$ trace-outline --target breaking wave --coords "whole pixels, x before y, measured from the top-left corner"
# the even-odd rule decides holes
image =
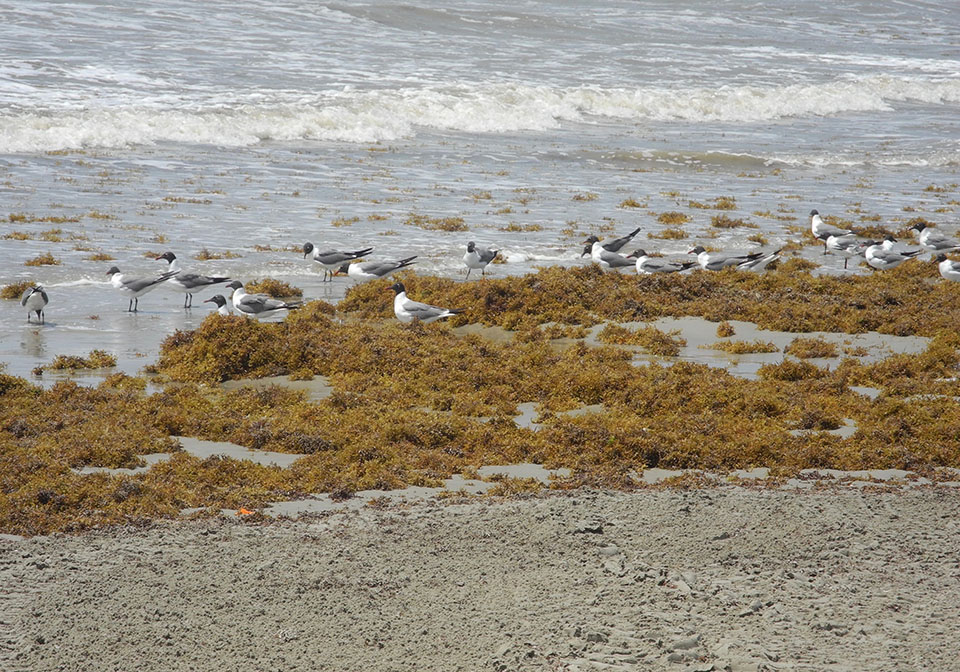
[[[916,102],[931,105],[960,104],[960,79],[934,79],[875,76],[834,80],[824,84],[798,84],[775,87],[752,86],[674,89],[651,87],[633,89],[580,86],[569,88],[514,84],[456,85],[444,87],[341,91],[318,95],[287,94],[288,100],[264,101],[261,94],[256,102],[236,101],[170,105],[164,102],[98,106],[93,103],[82,109],[11,109],[0,112],[0,154],[102,147],[111,148],[171,142],[227,146],[245,146],[267,141],[329,141],[369,143],[395,140],[415,135],[418,128],[471,133],[500,133],[550,130],[565,122],[588,122],[604,119],[640,124],[652,121],[750,123],[797,117],[814,117],[856,112],[889,112],[897,102]]]

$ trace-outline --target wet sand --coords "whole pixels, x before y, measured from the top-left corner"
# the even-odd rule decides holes
[[[502,502],[486,499],[462,504],[429,502],[398,508],[369,507],[265,525],[232,519],[158,524],[148,529],[113,529],[75,537],[58,536],[0,543],[0,670],[634,670],[960,670],[960,495],[951,489],[824,488],[790,492],[729,486],[697,491],[578,492]]]

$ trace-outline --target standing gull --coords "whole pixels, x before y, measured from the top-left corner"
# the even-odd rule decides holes
[[[345,263],[364,256],[370,252],[374,248],[368,248],[360,250],[344,252],[336,250],[330,250],[322,251],[317,248],[310,242],[306,242],[303,246],[304,259],[311,254],[314,261],[321,265],[324,270],[324,281],[330,280],[331,282],[336,271],[340,269]]]
[[[128,312],[138,312],[138,303],[139,297],[154,289],[164,282],[175,276],[177,272],[166,272],[155,278],[127,278],[119,271],[118,267],[114,266],[105,273],[110,276],[110,281],[112,286],[128,297]]]
[[[354,263],[346,262],[333,274],[344,273],[350,277],[363,281],[381,278],[410,265],[413,263],[417,255],[391,262],[375,262],[377,261]]]
[[[407,297],[405,287],[402,282],[397,282],[388,289],[395,291],[394,308],[395,317],[402,322],[409,323],[416,320],[425,323],[429,323],[461,313],[466,309],[447,309],[411,300]]]
[[[219,283],[229,282],[230,278],[221,276],[207,276],[191,273],[184,273],[179,266],[176,255],[169,251],[155,258],[158,260],[164,260],[168,262],[168,270],[177,274],[169,280],[169,285],[185,293],[184,302],[184,308],[192,307],[193,293]]]
[[[39,285],[25,289],[20,300],[21,306],[27,308],[28,312],[27,321],[29,324],[31,312],[36,312],[38,323],[43,324],[45,320],[44,317],[44,308],[49,302],[48,296],[43,287]]]
[[[869,242],[856,238],[852,233],[847,235],[837,236],[831,235],[826,238],[825,245],[828,250],[832,251],[844,256],[844,270],[848,268],[849,259],[853,257],[862,256]]]
[[[469,279],[470,272],[473,270],[481,270],[482,277],[484,275],[486,266],[494,260],[500,252],[498,250],[478,248],[473,240],[467,243],[467,250],[463,257],[463,260],[468,269],[466,279]]]
[[[274,315],[283,310],[293,310],[299,308],[301,304],[297,302],[290,303],[259,294],[248,294],[240,281],[234,280],[226,285],[228,289],[233,289],[232,302],[235,310],[239,313],[247,316],[260,317],[266,317]]]
[[[811,230],[812,234],[816,239],[824,241],[824,254],[827,254],[827,248],[826,239],[830,236],[845,236],[854,232],[848,229],[842,229],[829,225],[823,221],[818,211],[815,209],[810,211],[811,221]]]

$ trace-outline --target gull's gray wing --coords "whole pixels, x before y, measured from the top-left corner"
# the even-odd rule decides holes
[[[322,264],[329,265],[334,265],[348,261],[355,258],[354,254],[333,250],[315,254],[314,260]]]
[[[422,321],[438,317],[447,313],[447,309],[407,299],[403,304],[403,308],[414,317]]]
[[[364,273],[374,275],[381,277],[385,276],[401,267],[399,262],[365,262],[358,265]]]
[[[477,250],[479,257],[480,261],[485,264],[490,264],[497,255],[499,251],[491,249],[484,249],[482,250]]]
[[[242,297],[239,303],[239,308],[247,312],[255,314],[271,311],[286,307],[286,303],[282,301],[258,294],[249,294]]]
[[[874,258],[886,264],[903,261],[915,255],[912,254],[906,254],[893,250],[886,250],[879,246],[872,254]]]
[[[926,235],[926,245],[937,250],[946,250],[958,247],[960,244],[941,233],[932,231]]]
[[[641,264],[641,269],[648,273],[667,272],[674,270],[680,270],[679,266],[665,259],[649,258]]]
[[[604,249],[610,252],[617,252],[625,245],[640,231],[640,226],[626,236],[601,244]]]
[[[186,274],[180,273],[173,279],[187,289],[193,289],[202,288],[211,285],[229,281],[229,277],[207,276],[190,273]]]
[[[635,266],[635,260],[631,260],[619,254],[603,249],[599,255],[601,260],[612,268],[618,268],[631,266]]]
[[[139,292],[150,287],[164,282],[177,274],[165,274],[155,278],[136,278],[124,279],[121,281],[122,287],[133,292]]]
[[[38,285],[33,287],[29,287],[22,293],[20,301],[21,306],[25,307],[32,296],[39,293],[44,306],[49,302],[48,297],[44,289]]]
[[[706,267],[709,270],[720,270],[725,267],[738,265],[750,261],[759,257],[759,253],[748,255],[743,255],[719,253],[710,252],[708,257]]]

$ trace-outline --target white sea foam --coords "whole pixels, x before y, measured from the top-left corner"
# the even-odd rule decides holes
[[[77,109],[12,110],[0,115],[0,154],[94,147],[118,147],[174,142],[223,146],[247,146],[267,140],[311,140],[365,143],[394,140],[415,134],[417,128],[478,133],[500,133],[550,130],[565,122],[581,122],[600,117],[637,123],[656,121],[750,123],[793,117],[813,117],[855,112],[890,112],[894,103],[910,101],[931,105],[955,105],[960,102],[960,79],[934,79],[878,76],[837,80],[823,84],[671,89],[651,87],[634,89],[588,87],[558,88],[513,84],[457,85],[446,87],[388,89],[371,91],[348,90],[318,95],[297,94],[298,102],[262,100],[254,103],[180,106],[115,104]]]

